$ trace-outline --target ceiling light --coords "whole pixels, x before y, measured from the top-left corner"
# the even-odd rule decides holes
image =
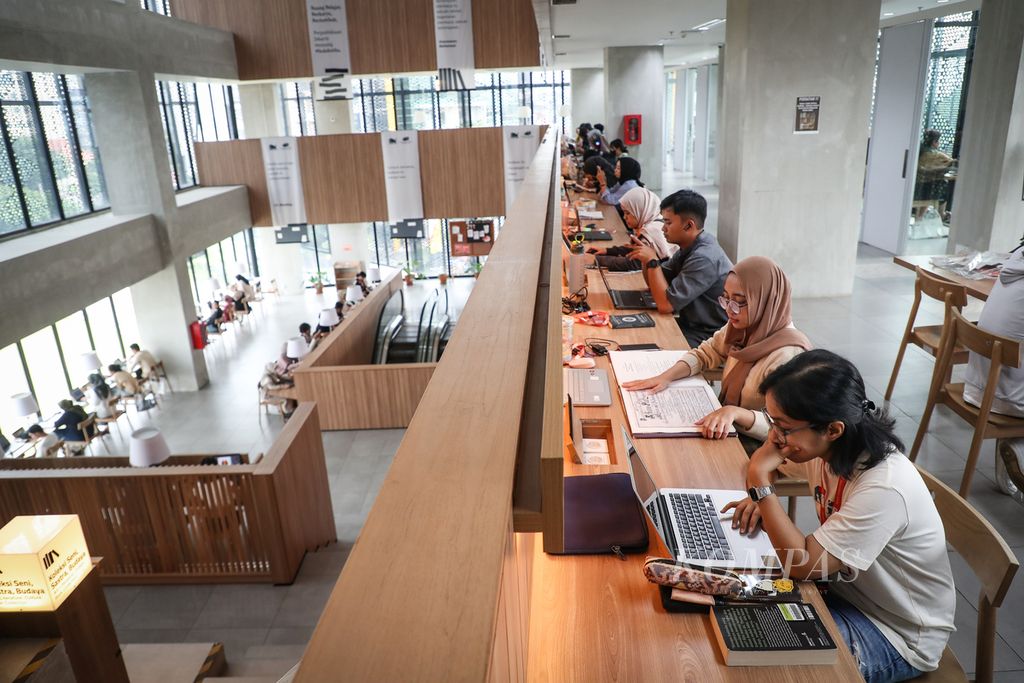
[[[937,0],[938,4],[943,4],[948,2],[950,0]]]
[[[692,27],[692,30],[701,31],[706,31],[713,27],[725,22],[726,20],[723,18],[716,18]]]
[[[894,16],[894,13],[892,12],[887,12],[882,15],[885,17],[889,17]]]
[[[566,56],[567,54],[567,52],[556,52],[555,54],[556,58],[558,56]]]
[[[552,37],[554,39],[569,39],[571,36],[568,34],[553,34]]]

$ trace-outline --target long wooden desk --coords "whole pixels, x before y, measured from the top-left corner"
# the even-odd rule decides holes
[[[994,279],[988,278],[980,280],[970,279],[946,269],[935,266],[930,262],[934,255],[925,255],[921,256],[895,256],[893,262],[914,272],[919,267],[930,274],[950,281],[965,286],[969,295],[983,301],[987,300],[994,285]]]
[[[548,556],[537,544],[533,558],[528,681],[583,681],[614,680],[661,681],[719,680],[736,681],[784,681],[861,680],[854,659],[842,644],[836,667],[726,667],[714,639],[708,615],[667,613],[662,609],[656,587],[645,580],[642,571],[645,554],[634,554],[623,561],[614,556]],[[633,440],[659,487],[743,489],[748,459],[737,439],[713,440],[684,438]],[[621,427],[627,423],[608,357],[598,357],[597,367],[608,369],[613,387],[612,407],[577,407],[581,420],[610,420],[612,427],[612,463],[608,466],[583,466],[565,458],[565,475],[581,475],[628,471]],[[573,326],[577,343],[590,336],[625,343],[655,342],[663,349],[689,348],[673,316],[650,311],[656,322],[656,328],[615,330],[609,327]],[[597,271],[587,271],[588,300],[593,310],[615,311]],[[596,245],[624,244],[626,233],[614,207],[599,205],[606,218],[597,227],[611,231],[616,240]],[[800,586],[804,599],[814,604],[838,644],[842,641],[813,583]],[[647,555],[670,556],[649,523],[651,545]],[[637,288],[644,286],[640,273],[615,277],[635,279]]]

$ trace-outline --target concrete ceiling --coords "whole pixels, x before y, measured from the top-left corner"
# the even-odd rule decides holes
[[[582,67],[603,67],[603,47],[664,44],[666,66],[690,65],[717,59],[717,46],[725,42],[725,24],[721,23],[704,31],[694,31],[697,26],[726,16],[726,0],[579,0],[569,5],[550,5],[551,0],[533,0],[543,45],[548,63],[559,69]],[[981,0],[881,0],[880,23],[897,23],[977,8]]]

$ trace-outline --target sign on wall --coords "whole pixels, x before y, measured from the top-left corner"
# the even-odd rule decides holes
[[[820,106],[820,96],[802,96],[797,98],[794,134],[814,134],[818,133]]]
[[[303,224],[307,222],[304,201],[300,166],[296,139],[292,137],[271,137],[261,139],[263,161],[273,225]]]
[[[475,65],[471,0],[433,0],[435,32],[435,43],[439,76],[439,87],[440,91],[453,90],[465,90],[474,88],[474,69]]]
[[[351,67],[346,9],[345,0],[306,0],[308,29],[313,71],[318,80],[314,96],[319,100],[351,100]]]
[[[503,141],[506,215],[509,211],[518,192],[518,187],[524,179],[528,168],[540,143],[539,126],[526,125],[524,126],[504,126],[502,131]]]
[[[420,177],[420,164],[417,131],[413,130],[398,131],[381,133],[385,185],[389,222],[396,223],[409,219],[424,218]]]

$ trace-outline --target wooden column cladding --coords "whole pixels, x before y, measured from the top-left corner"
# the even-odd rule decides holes
[[[347,223],[387,219],[387,210],[382,153],[379,134],[336,134],[338,135],[306,136],[297,138],[307,219],[310,224]]]
[[[248,189],[252,226],[271,226],[272,222],[268,192],[263,164],[261,143],[259,139],[216,142],[194,143],[197,171],[202,185],[208,186],[229,185],[245,185]]]
[[[418,135],[424,211],[427,217],[471,217],[504,215],[504,167],[501,128],[467,128],[462,129],[420,131]]]
[[[306,14],[306,0],[171,0],[172,15],[176,18],[229,31],[234,34],[240,80],[275,79],[308,79],[313,77]],[[345,0],[353,74],[383,74],[433,71],[437,70],[432,0]],[[477,68],[486,69],[540,66],[538,29],[530,0],[472,0],[475,61]]]

